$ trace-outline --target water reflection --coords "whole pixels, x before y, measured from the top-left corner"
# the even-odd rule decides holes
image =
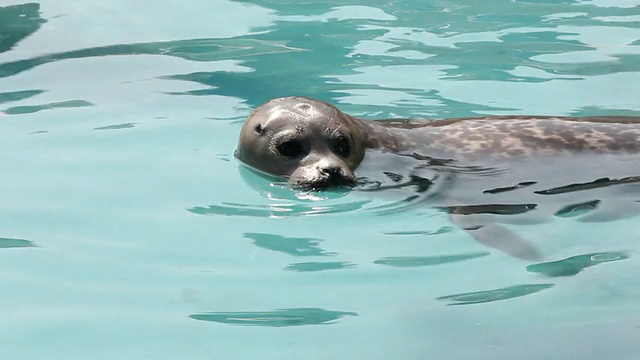
[[[11,50],[15,45],[38,30],[46,20],[40,17],[40,5],[37,3],[27,3],[23,4],[0,7],[0,35],[0,53]]]
[[[94,57],[90,61],[78,60],[100,74],[105,66],[124,66],[149,60],[144,54],[212,62],[226,59],[244,66],[243,71],[214,71],[214,63],[203,72],[193,73],[190,65],[160,75],[192,91],[151,94],[147,86],[139,88],[141,97],[124,108],[82,108],[90,114],[83,120],[38,116],[4,120],[7,136],[51,125],[51,134],[43,137],[12,137],[5,158],[21,157],[25,162],[6,162],[4,222],[19,233],[19,226],[61,239],[52,252],[4,250],[4,324],[13,331],[3,333],[8,357],[28,357],[57,347],[61,358],[84,350],[104,353],[145,352],[166,355],[188,349],[190,358],[211,357],[211,348],[221,343],[218,356],[224,358],[276,357],[282,351],[310,358],[373,354],[373,358],[457,358],[446,351],[472,347],[466,358],[532,358],[541,353],[587,354],[591,344],[579,334],[595,327],[616,329],[616,319],[637,314],[633,296],[611,299],[606,289],[585,294],[574,288],[557,295],[568,301],[551,301],[548,309],[532,308],[531,314],[544,312],[561,315],[527,325],[532,315],[513,313],[508,306],[497,313],[516,321],[483,328],[474,343],[459,347],[460,340],[479,334],[466,320],[492,320],[487,306],[472,307],[468,317],[430,316],[422,294],[458,294],[443,298],[436,305],[493,303],[506,306],[498,300],[515,299],[515,306],[530,298],[515,298],[551,287],[548,283],[493,289],[522,282],[494,284],[515,262],[486,257],[486,252],[460,253],[441,243],[445,256],[409,251],[423,246],[417,239],[383,237],[390,243],[380,248],[380,240],[371,233],[386,228],[385,220],[397,225],[397,236],[442,234],[455,228],[447,226],[438,229],[409,212],[385,218],[362,215],[364,201],[337,205],[326,200],[285,199],[270,187],[268,200],[226,191],[234,173],[213,171],[219,183],[206,179],[205,166],[187,152],[193,142],[185,144],[185,132],[201,130],[188,120],[194,101],[212,95],[237,96],[253,107],[267,98],[301,93],[340,103],[365,116],[466,116],[519,106],[452,96],[476,81],[476,91],[496,98],[516,97],[540,111],[550,106],[525,92],[533,84],[546,93],[548,85],[559,103],[576,98],[586,105],[592,101],[580,93],[554,91],[553,83],[569,83],[578,89],[589,73],[609,74],[637,69],[638,59],[632,55],[610,58],[610,62],[559,64],[535,57],[572,51],[580,62],[594,44],[574,34],[600,31],[593,17],[616,12],[570,1],[422,1],[352,0],[364,8],[352,15],[338,0],[254,0],[253,3],[278,10],[275,24],[262,32],[228,39],[183,39],[169,42],[118,44],[42,56],[35,41],[19,53],[32,58],[0,64],[0,75],[36,81],[24,89],[0,87],[1,110],[48,90],[46,74],[74,79],[72,59]],[[578,213],[590,204],[584,202],[601,199],[592,211],[599,211],[613,195],[577,192],[527,198],[536,185],[516,187],[527,180],[494,185],[495,177],[453,184],[473,195],[488,189],[514,189],[483,194],[479,204],[525,204],[545,205],[519,213],[458,212],[467,215],[510,221],[520,215]],[[186,106],[161,113],[171,115],[166,124],[129,140],[129,131],[100,133],[78,130],[74,124],[85,124],[86,129],[109,124],[96,130],[126,129],[123,110],[150,114],[145,96],[184,101]],[[315,220],[346,227],[340,249],[351,249],[362,269],[331,255],[327,233],[336,233],[335,229],[304,228],[305,220],[262,221],[269,217],[343,214]],[[613,260],[616,252],[552,266],[537,264],[522,276],[556,282],[547,277]],[[237,138],[237,126],[210,121],[215,126],[208,146],[200,152],[214,167],[219,153],[232,152],[230,138]],[[176,290],[186,286],[210,293],[208,303],[229,303],[252,294],[255,306],[176,304]],[[237,234],[257,227],[262,233],[247,233],[246,248],[270,255],[247,262],[247,251],[232,249],[233,241],[209,241],[210,234]],[[348,326],[321,328],[332,332],[289,336],[271,327],[331,324],[344,320]],[[159,171],[140,178],[138,183],[117,184],[118,176],[144,163]],[[451,278],[478,271],[477,263],[491,264],[469,285],[449,290]],[[626,338],[606,344],[594,356],[612,353],[611,358],[638,343]],[[157,25],[160,33],[166,25],[142,12],[131,12],[132,29]],[[188,203],[192,215],[184,218],[174,212],[176,204],[211,197],[211,187],[226,198]],[[51,101],[77,99],[93,92],[79,93],[71,81]],[[127,2],[79,2],[72,7],[93,10],[95,5],[130,10]],[[1,248],[30,247],[31,241],[0,239]],[[546,17],[557,12],[584,11],[586,15],[560,20]],[[435,203],[447,210],[456,205],[478,206],[469,196],[453,204]],[[97,76],[89,81],[92,90],[105,92],[99,83],[114,80]],[[6,18],[0,18],[0,43],[6,46]],[[99,57],[142,54],[115,63]],[[492,83],[519,84],[521,89],[484,87]],[[120,118],[87,127],[96,116]],[[611,85],[637,82],[635,77],[611,79]],[[42,108],[14,107],[10,113],[28,113]],[[632,269],[632,260],[603,266]],[[572,334],[553,335],[549,329],[572,328]],[[413,184],[422,190],[431,178],[422,176]],[[392,80],[403,75],[414,79],[413,83],[394,83]],[[614,288],[630,284],[629,278],[614,279]],[[596,106],[576,109],[586,114],[603,110]],[[602,86],[617,102],[616,86]],[[288,270],[257,274],[272,265]],[[108,27],[91,28],[91,34],[104,35]],[[100,170],[103,160],[124,159]],[[297,230],[301,238],[276,236]],[[77,36],[59,39],[72,47]],[[407,257],[389,257],[404,247]],[[289,328],[297,334],[319,328]],[[340,78],[345,75],[367,74],[369,78]],[[231,328],[225,325],[259,326],[260,328]],[[462,232],[441,237],[456,240]],[[186,62],[166,59],[174,67]],[[510,196],[512,203],[491,196]],[[95,10],[96,19],[110,20]],[[100,142],[113,134],[114,143]],[[85,16],[84,9],[68,18]],[[295,308],[317,305],[327,309]],[[562,174],[541,174],[553,179]],[[594,240],[584,247],[599,247]],[[372,71],[389,67],[385,74]],[[500,342],[492,352],[489,343]],[[173,116],[184,109],[185,117]]]
[[[365,174],[369,182],[380,185],[363,193],[372,196],[385,196],[392,192],[402,199],[375,208],[381,216],[415,209],[419,206],[442,210],[456,226],[464,230],[476,240],[487,246],[528,261],[541,261],[544,252],[539,249],[536,239],[528,239],[520,229],[509,226],[517,225],[540,224],[562,218],[567,220],[572,218],[582,222],[605,222],[633,217],[640,214],[640,194],[636,172],[640,165],[640,159],[633,155],[579,154],[531,159],[524,161],[497,161],[500,166],[488,172],[494,162],[491,158],[474,160],[469,166],[456,164],[456,161],[434,164],[432,159],[414,155],[409,156],[386,154],[373,160],[365,160],[357,172]],[[428,180],[428,186],[401,186],[405,180],[418,177]],[[373,151],[366,155],[377,156]],[[415,234],[414,230],[404,234]],[[421,232],[426,235],[432,232]]]
[[[334,324],[340,319],[346,316],[358,316],[353,312],[333,311],[317,308],[294,308],[260,312],[216,312],[189,315],[191,319],[203,321],[214,322],[233,325],[256,326],[279,327],[314,325],[323,325]]]
[[[287,266],[286,269],[298,272],[313,272],[329,270],[339,270],[351,268],[355,267],[355,264],[347,262],[305,262],[301,263],[294,263]]]
[[[629,255],[623,252],[601,252],[599,253],[593,253],[569,257],[561,260],[536,264],[530,265],[526,267],[527,271],[541,274],[550,277],[560,277],[576,275],[581,272],[586,268],[608,262],[623,260],[629,259]]]
[[[0,6],[0,54],[11,50],[21,41],[28,37],[37,31],[47,20],[40,18],[40,5],[36,3],[27,3],[25,4],[13,5],[4,7]],[[23,100],[41,94],[44,90],[37,89],[6,92],[0,93],[0,104]],[[0,114],[20,114],[36,112],[46,107],[55,107],[60,104],[48,104],[40,107],[14,107],[0,111]],[[2,70],[0,70],[0,78],[2,78]]]
[[[589,182],[569,184],[553,188],[535,191],[534,193],[544,195],[554,195],[600,188],[624,184],[631,184],[640,182],[640,176],[628,176],[623,178],[614,178],[612,179],[608,177],[597,179]]]
[[[492,160],[474,160],[474,165],[460,165],[455,161],[434,164],[432,159],[416,155],[386,153],[382,156],[371,150],[357,171],[366,184],[375,184],[364,188],[357,187],[355,193],[359,197],[389,199],[381,205],[364,207],[368,201],[353,201],[333,204],[322,199],[309,199],[304,203],[274,201],[269,205],[259,205],[262,209],[235,203],[234,207],[214,205],[189,209],[192,213],[250,216],[288,217],[338,213],[362,210],[372,212],[379,216],[387,216],[423,208],[428,208],[446,213],[453,224],[464,230],[476,240],[487,246],[528,261],[540,261],[544,256],[534,239],[528,239],[506,225],[519,225],[538,224],[551,221],[555,218],[576,219],[584,222],[611,221],[637,216],[640,212],[640,190],[637,186],[638,176],[633,174],[639,166],[640,159],[627,155],[579,154],[504,162],[497,168],[487,166]],[[386,234],[401,235],[434,235],[451,231],[449,226],[431,232],[410,230]],[[583,166],[583,164],[606,164],[606,166]],[[244,179],[250,184],[252,179]],[[558,169],[564,169],[559,175]]]
[[[120,124],[105,126],[101,127],[97,127],[92,130],[115,130],[132,128],[137,124],[135,123],[126,123],[124,124]]]
[[[330,100],[338,95],[341,85],[332,85],[330,71],[341,73],[349,73],[353,71],[347,66],[350,61],[347,56],[349,49],[358,40],[372,35],[370,31],[360,30],[353,23],[331,20],[327,22],[288,22],[284,21],[265,32],[251,36],[255,41],[272,46],[286,46],[287,54],[257,52],[242,59],[242,64],[253,70],[247,73],[233,72],[219,72],[187,74],[178,74],[167,78],[185,81],[190,81],[207,86],[207,89],[175,94],[204,95],[219,95],[232,96],[245,99],[248,105],[253,108],[272,98],[300,94],[310,95],[321,99]]]
[[[545,6],[527,7],[523,14],[521,2],[505,4],[500,1],[479,2],[462,6],[446,2],[427,4],[420,2],[355,1],[346,6],[339,1],[305,2],[304,6],[288,1],[244,1],[276,11],[271,27],[253,29],[255,33],[224,39],[212,38],[186,39],[174,41],[111,45],[52,54],[0,64],[0,77],[11,76],[50,62],[81,58],[120,55],[151,55],[174,56],[193,61],[235,60],[245,67],[247,71],[217,71],[165,75],[162,79],[185,81],[206,85],[205,89],[166,93],[172,95],[221,95],[242,98],[251,109],[273,97],[302,94],[337,103],[347,98],[347,103],[359,103],[362,96],[399,97],[402,107],[382,101],[367,101],[366,115],[381,117],[417,115],[444,117],[469,116],[490,112],[519,110],[486,102],[473,103],[448,96],[430,82],[419,81],[410,86],[400,86],[389,80],[384,72],[362,82],[361,74],[384,67],[396,73],[406,73],[405,66],[415,66],[415,71],[435,80],[460,81],[488,81],[537,83],[555,81],[577,81],[587,76],[639,71],[638,51],[631,46],[618,47],[614,54],[602,61],[563,63],[545,60],[544,56],[604,51],[582,34],[589,25],[634,29],[628,22],[610,20],[613,11],[577,1],[556,1]],[[44,21],[39,16],[37,3],[0,8],[0,32],[9,34],[0,41],[0,51],[6,51],[39,28]],[[584,104],[574,110],[574,115],[608,110],[594,104]],[[589,17],[552,17],[554,13],[575,13],[578,8]],[[435,68],[439,73],[427,75]]]
[[[44,93],[44,90],[24,90],[22,91],[17,91],[0,93],[0,104],[14,101],[18,101],[22,100]]]
[[[487,252],[474,253],[450,255],[432,256],[411,256],[387,257],[374,261],[375,264],[385,265],[395,267],[417,267],[438,265],[451,263],[484,257],[489,255],[488,251]]]
[[[438,297],[437,300],[450,300],[449,306],[454,305],[467,305],[501,301],[524,296],[533,294],[546,289],[553,287],[553,284],[529,284],[525,285],[519,285],[503,288],[482,291],[463,293]]]
[[[301,238],[287,237],[275,234],[259,233],[245,233],[243,237],[253,240],[254,245],[264,249],[284,253],[293,256],[331,256],[336,254],[325,250],[318,246],[324,240],[313,238]]]
[[[32,241],[23,239],[9,238],[0,238],[0,248],[15,248],[34,247],[36,246]]]
[[[403,236],[424,235],[438,235],[447,233],[451,232],[455,230],[455,228],[451,226],[442,226],[436,230],[431,231],[411,230],[403,231],[385,232],[382,234],[389,235]]]
[[[154,55],[173,56],[192,61],[213,61],[233,59],[258,54],[262,55],[271,53],[288,52],[295,50],[277,43],[267,43],[250,39],[188,39],[175,41],[128,44],[120,44],[97,47],[40,56],[29,59],[21,60],[0,64],[0,78],[16,75],[23,72],[48,63],[70,59],[76,59],[94,57],[128,55]]]
[[[30,114],[45,110],[65,108],[74,108],[91,106],[95,105],[85,100],[69,100],[67,101],[57,102],[39,105],[29,106],[20,106],[10,107],[2,111],[8,115],[19,115]],[[37,91],[31,91],[31,93],[37,93]]]
[[[303,216],[311,216],[333,214],[337,214],[355,211],[362,208],[370,201],[353,201],[355,202],[332,204],[317,204],[313,205],[292,203],[276,203],[265,205],[255,205],[224,202],[220,205],[198,206],[187,209],[191,213],[199,215],[214,215],[237,216],[272,218],[283,218]]]
[[[587,76],[596,74],[635,71],[638,63],[635,59],[619,55],[626,52],[635,53],[633,49],[627,47],[619,51],[611,60],[597,63],[581,62],[569,64],[542,61],[539,56],[553,54],[582,53],[596,50],[596,44],[581,37],[590,25],[602,25],[601,21],[586,17],[552,17],[554,13],[567,14],[576,11],[577,7],[591,15],[608,14],[610,10],[574,1],[555,2],[544,6],[527,7],[523,12],[521,2],[506,3],[494,1],[469,3],[462,6],[446,2],[426,5],[418,1],[389,2],[358,2],[349,4],[384,10],[387,16],[383,22],[376,18],[363,19],[351,13],[335,20],[321,17],[329,34],[337,27],[347,23],[357,26],[358,37],[351,36],[355,43],[346,58],[354,60],[345,64],[338,56],[332,59],[334,66],[323,78],[330,94],[311,87],[306,94],[326,100],[338,97],[347,98],[349,102],[361,103],[364,96],[370,114],[383,115],[401,112],[449,117],[470,115],[500,110],[518,110],[485,102],[472,104],[454,99],[439,92],[438,87],[445,84],[419,80],[425,78],[459,82],[472,80],[526,83],[539,83],[555,81],[575,82]],[[245,1],[271,7],[280,13],[278,28],[296,26],[295,22],[303,17],[307,23],[319,19],[312,16],[293,16],[295,5],[287,1],[266,3],[253,1]],[[312,2],[314,10],[330,12],[345,8],[338,2]],[[421,77],[413,77],[405,84],[394,85],[399,73],[421,73]],[[256,69],[258,74],[267,74],[266,65],[249,58],[246,64]],[[384,103],[396,97],[403,107],[381,106],[373,99],[378,98]],[[309,33],[299,23],[300,31],[310,38],[325,39],[321,34]],[[289,38],[276,30],[269,33],[269,38],[285,40]],[[293,53],[291,57],[300,59],[299,64],[307,64],[305,54]],[[330,35],[331,43],[344,40],[345,36]],[[441,73],[430,74],[430,69],[438,69]],[[605,111],[600,107],[593,107],[592,111]],[[250,98],[250,104],[255,105],[256,101]],[[592,104],[582,104],[584,109]]]
[[[404,103],[402,109],[382,104],[368,103],[368,112],[389,115],[398,111],[421,115],[435,110],[442,116],[461,116],[475,114],[480,111],[509,110],[482,104],[469,104],[445,98],[431,88],[401,89],[387,85],[383,79],[375,83],[359,85],[355,82],[344,81],[342,76],[360,73],[359,68],[384,64],[429,66],[443,64],[449,66],[444,71],[444,77],[457,81],[473,79],[515,81],[550,81],[550,77],[542,78],[515,76],[508,72],[519,66],[531,66],[531,57],[541,54],[558,53],[586,48],[576,40],[563,40],[567,33],[547,31],[519,34],[507,34],[505,39],[493,38],[485,44],[476,37],[466,41],[456,38],[456,33],[492,31],[502,28],[535,24],[548,14],[549,9],[540,9],[512,19],[510,23],[501,23],[491,19],[479,17],[469,21],[475,15],[494,12],[493,4],[469,4],[459,7],[444,3],[428,5],[416,2],[389,3],[385,2],[351,2],[349,7],[337,2],[305,2],[303,8],[291,2],[269,2],[243,1],[268,7],[278,12],[276,24],[264,32],[250,37],[269,44],[282,43],[295,50],[286,54],[257,54],[243,58],[243,64],[254,70],[249,73],[219,72],[174,75],[169,78],[196,82],[209,88],[182,93],[193,95],[224,94],[244,98],[249,106],[254,107],[273,97],[303,94],[334,102],[352,95],[369,91],[400,90],[408,96],[417,97],[416,101]],[[424,107],[426,99],[436,99],[435,106]],[[555,6],[560,9],[574,3],[570,1]],[[520,13],[516,3],[510,16]],[[376,48],[387,49],[378,53],[367,50]],[[512,40],[527,46],[512,46]],[[425,54],[414,59],[410,54]],[[429,10],[419,11],[414,10],[423,7]],[[443,11],[447,11],[447,17],[442,16]],[[378,46],[365,46],[370,43]]]
[[[576,204],[571,204],[564,207],[555,212],[554,216],[569,218],[583,215],[597,208],[597,206],[602,202],[599,200],[591,200],[593,201],[588,201]]]

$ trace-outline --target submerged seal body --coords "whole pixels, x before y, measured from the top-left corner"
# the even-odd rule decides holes
[[[433,203],[447,210],[454,222],[482,242],[522,258],[538,258],[537,251],[509,230],[496,224],[496,216],[513,215],[521,222],[530,223],[546,217],[581,209],[598,209],[607,216],[591,215],[591,219],[606,220],[640,213],[640,197],[632,199],[620,189],[637,189],[640,178],[640,117],[626,116],[593,117],[515,116],[493,116],[439,120],[407,119],[366,120],[346,114],[329,103],[305,97],[289,97],[270,100],[254,110],[242,127],[236,155],[240,161],[261,172],[288,179],[292,185],[310,189],[320,189],[333,186],[350,186],[357,183],[355,173],[370,167],[379,170],[384,179],[377,179],[381,189],[404,189],[419,193],[432,189],[436,179],[448,179],[445,190]],[[620,185],[613,191],[612,185]]]

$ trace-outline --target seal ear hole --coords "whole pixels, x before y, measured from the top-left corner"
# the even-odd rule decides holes
[[[303,153],[303,148],[300,142],[295,140],[288,140],[277,145],[276,148],[279,153],[283,156],[290,158],[294,158],[299,156]]]
[[[254,129],[256,133],[261,135],[262,134],[264,129],[263,128],[261,124],[259,124],[255,126]]]
[[[346,158],[350,155],[351,151],[351,146],[349,142],[345,136],[341,136],[335,141],[334,148],[334,152],[339,155]]]

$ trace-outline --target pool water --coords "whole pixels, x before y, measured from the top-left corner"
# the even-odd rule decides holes
[[[640,224],[637,217],[602,223],[582,223],[569,216],[541,224],[512,228],[534,242],[546,256],[544,262],[527,262],[479,244],[449,222],[447,216],[427,206],[401,208],[392,200],[339,191],[305,194],[246,171],[233,156],[240,127],[252,109],[274,96],[305,95],[329,101],[348,113],[370,119],[397,117],[447,118],[489,114],[590,115],[640,115],[640,8],[635,0],[423,1],[298,1],[288,0],[96,1],[44,0],[37,2],[0,1],[0,288],[0,354],[3,359],[628,359],[640,357],[640,260]]]

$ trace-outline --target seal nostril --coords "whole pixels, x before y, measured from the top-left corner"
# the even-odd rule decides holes
[[[320,182],[328,186],[354,185],[355,179],[350,175],[344,169],[339,166],[328,166],[326,167],[318,168],[319,172],[321,176]]]
[[[341,175],[342,175],[342,171],[341,171],[340,167],[336,166],[327,166],[329,167],[324,167],[319,169],[321,173],[332,176]]]
[[[309,111],[311,109],[311,105],[310,105],[306,103],[302,103],[298,105],[297,108],[303,111]]]

